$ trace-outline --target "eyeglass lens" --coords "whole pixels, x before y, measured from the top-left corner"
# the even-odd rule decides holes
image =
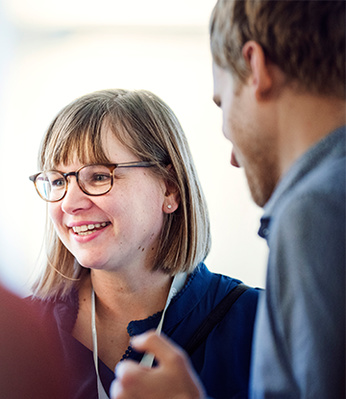
[[[111,188],[112,182],[112,175],[107,167],[103,165],[90,165],[82,168],[78,171],[76,177],[80,188],[86,193],[92,195],[100,195],[106,193]],[[37,190],[41,196],[49,201],[56,201],[60,199],[65,195],[67,184],[67,178],[70,174],[65,174],[65,176],[59,172],[53,171],[46,171],[48,172],[43,172],[37,176],[35,182]]]

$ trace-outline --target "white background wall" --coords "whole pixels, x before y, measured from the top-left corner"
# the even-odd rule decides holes
[[[28,176],[37,171],[36,160],[40,141],[48,124],[62,107],[78,96],[96,90],[108,88],[145,89],[153,91],[170,105],[180,120],[187,135],[209,206],[212,234],[212,250],[206,261],[211,270],[239,278],[248,284],[263,287],[267,252],[266,243],[257,236],[261,211],[251,201],[243,172],[230,166],[231,144],[223,137],[221,129],[221,113],[212,102],[212,77],[208,35],[208,23],[214,0],[100,0],[96,1],[80,0],[0,0],[0,170],[1,192],[0,215],[0,277],[7,286],[22,296],[28,293],[29,281],[40,253],[46,214],[46,204],[38,197]]]

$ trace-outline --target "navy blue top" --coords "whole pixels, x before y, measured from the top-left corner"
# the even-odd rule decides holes
[[[256,399],[271,398],[299,399],[316,398],[345,399],[345,253],[346,201],[345,197],[346,171],[346,127],[340,127],[311,148],[299,159],[293,165],[282,179],[265,208],[260,233],[267,240],[270,251],[265,295],[261,296],[255,330],[254,353],[252,369],[251,397]]]
[[[224,318],[214,329],[203,344],[195,352],[190,359],[209,396],[216,399],[237,398],[248,398],[248,389],[252,336],[259,289],[250,288],[238,299]],[[163,326],[163,332],[181,346],[184,347],[202,321],[230,290],[237,285],[240,281],[219,274],[211,273],[202,263],[189,277],[185,286],[173,299],[167,310]],[[63,349],[74,393],[73,399],[97,399],[97,385],[92,352],[73,337],[71,333],[77,317],[79,304],[77,291],[73,291],[65,300],[51,301],[40,301],[41,313],[43,318],[52,315],[55,320]],[[161,316],[160,312],[144,320],[131,321],[128,326],[128,332],[131,337],[157,327]],[[114,371],[109,369],[103,362],[99,360],[99,371],[101,380],[107,393],[114,378]],[[138,360],[142,357],[129,347],[123,357]]]

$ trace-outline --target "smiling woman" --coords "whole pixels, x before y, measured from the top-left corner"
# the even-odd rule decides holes
[[[126,358],[152,365],[152,356],[137,353],[130,345],[130,337],[154,328],[163,332],[181,346],[186,345],[209,312],[241,282],[219,274],[211,273],[203,263],[210,250],[210,231],[208,210],[186,137],[175,115],[165,102],[151,92],[115,89],[94,92],[77,99],[62,109],[50,124],[42,142],[39,158],[40,173],[30,176],[40,197],[48,203],[49,222],[47,226],[47,257],[44,269],[34,285],[34,301],[42,311],[42,317],[51,316],[55,321],[59,337],[58,348],[62,345],[74,398],[107,398],[116,363]],[[203,339],[191,354],[191,361],[209,393],[215,399],[247,393],[253,325],[259,290],[249,288],[220,322],[219,326]],[[226,367],[227,377],[219,378]],[[226,336],[232,344],[225,348]]]

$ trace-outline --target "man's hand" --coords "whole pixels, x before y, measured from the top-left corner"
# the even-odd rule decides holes
[[[153,332],[148,332],[133,339],[131,344],[137,351],[151,353],[155,356],[158,366],[153,368],[149,368],[140,364],[130,361],[123,361],[118,364],[115,371],[116,379],[112,384],[111,389],[111,399],[181,399],[206,399],[204,390],[195,373],[186,354],[176,345],[163,336],[159,336]]]

